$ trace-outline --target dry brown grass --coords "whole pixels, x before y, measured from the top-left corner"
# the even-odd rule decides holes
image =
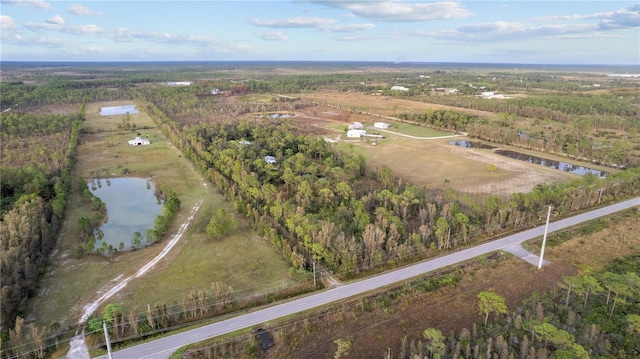
[[[333,91],[319,92],[296,94],[295,96],[306,100],[319,102],[346,109],[350,109],[378,114],[386,116],[395,116],[403,113],[422,112],[429,109],[436,110],[450,110],[492,119],[499,117],[495,113],[470,109],[466,109],[443,105],[415,101],[361,93],[349,93]]]
[[[419,186],[425,186],[431,190],[445,190],[450,188],[459,193],[466,193],[480,201],[488,195],[499,196],[507,198],[513,193],[531,191],[535,185],[542,183],[558,183],[576,179],[576,175],[501,156],[490,150],[465,148],[449,145],[450,141],[465,138],[435,139],[426,140],[409,138],[387,133],[381,133],[387,138],[377,141],[377,146],[372,146],[370,140],[347,139],[344,130],[348,124],[358,121],[364,123],[372,123],[380,121],[379,117],[353,112],[352,109],[390,116],[403,112],[424,111],[428,109],[449,109],[471,113],[478,116],[493,117],[497,115],[490,113],[449,107],[393,98],[355,93],[322,92],[318,93],[298,95],[304,98],[335,106],[323,106],[306,109],[301,111],[307,118],[312,117],[319,122],[313,125],[333,132],[333,134],[325,134],[326,137],[339,140],[339,145],[343,150],[363,154],[370,165],[377,167],[387,166],[402,179]],[[499,169],[494,172],[488,168],[495,164]],[[549,158],[569,162],[565,159],[544,155]]]

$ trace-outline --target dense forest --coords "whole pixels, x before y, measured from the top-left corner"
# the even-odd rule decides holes
[[[82,125],[84,106],[80,106],[78,113],[74,115],[60,115],[50,114],[40,115],[17,113],[4,114],[1,132],[3,160],[0,168],[2,203],[2,224],[0,228],[0,248],[2,252],[0,266],[2,289],[0,295],[2,306],[2,321],[0,325],[1,332],[5,334],[12,327],[16,316],[22,309],[25,299],[33,293],[37,286],[37,282],[55,242],[62,221],[71,183],[71,171]]]

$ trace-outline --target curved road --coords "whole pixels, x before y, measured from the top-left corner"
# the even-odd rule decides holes
[[[503,249],[543,235],[544,231],[544,225],[499,239],[443,256],[338,287],[246,314],[142,344],[113,353],[113,359],[140,359],[144,358],[163,359],[169,358],[174,351],[183,346],[239,330],[327,304],[402,281],[488,253]],[[549,233],[614,213],[626,209],[640,206],[640,197],[553,222],[549,224]]]

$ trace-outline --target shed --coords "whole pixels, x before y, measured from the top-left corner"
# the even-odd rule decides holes
[[[381,122],[375,122],[374,124],[374,128],[381,129],[386,129],[390,127],[391,125],[387,123]]]
[[[148,145],[150,144],[150,140],[142,138],[139,136],[132,140],[129,140],[128,143],[131,146],[135,146]]]
[[[123,105],[123,106],[101,107],[100,113],[98,113],[102,116],[120,115],[131,114],[136,114],[139,112],[135,109],[135,105]]]
[[[347,131],[347,137],[350,138],[359,138],[366,135],[366,131],[362,130],[354,129]]]
[[[351,125],[349,125],[349,129],[362,129],[364,127],[362,123],[359,122],[355,122]]]

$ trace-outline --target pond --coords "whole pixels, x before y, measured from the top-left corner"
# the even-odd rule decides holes
[[[580,175],[584,175],[588,173],[601,178],[607,177],[607,172],[565,162],[552,160],[536,156],[520,153],[515,151],[499,149],[496,147],[477,142],[462,140],[448,142],[450,144],[462,147],[470,148],[493,149],[495,153],[511,158],[552,168]]]
[[[147,245],[146,235],[147,229],[153,228],[155,220],[160,213],[163,203],[155,194],[154,187],[149,179],[141,178],[113,178],[97,180],[88,184],[92,193],[103,201],[106,205],[108,221],[99,228],[103,234],[102,240],[96,240],[95,249],[101,248],[103,242],[115,249],[122,250],[128,250],[134,247],[140,248]],[[141,234],[140,243],[134,246],[134,235],[137,231]]]

